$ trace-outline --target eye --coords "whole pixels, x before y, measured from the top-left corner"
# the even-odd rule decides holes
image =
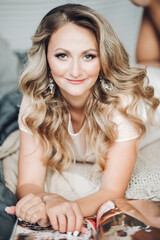
[[[91,60],[97,57],[96,56],[96,55],[91,54],[87,54],[83,57],[87,60]]]
[[[59,53],[61,54],[57,54],[56,57],[63,60],[67,59],[67,55],[63,53]]]

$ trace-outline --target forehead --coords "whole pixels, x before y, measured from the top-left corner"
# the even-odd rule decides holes
[[[97,49],[97,43],[96,39],[94,35],[91,31],[86,28],[82,27],[72,23],[66,23],[66,24],[59,28],[56,32],[52,33],[49,43],[50,44],[52,44],[52,47],[70,47],[74,45],[79,46],[84,46],[84,48],[93,48]]]

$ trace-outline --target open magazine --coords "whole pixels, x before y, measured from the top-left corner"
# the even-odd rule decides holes
[[[102,239],[113,240],[160,240],[160,202],[142,200],[116,199],[118,200],[108,201],[100,206],[96,216],[90,217],[85,218],[84,222],[84,226],[87,228],[87,232],[76,237],[72,236],[67,236],[67,234],[56,231],[51,227],[41,227],[36,224],[32,224],[19,220],[18,219],[13,238],[13,240],[54,240],[76,239],[78,240],[83,239],[104,240]]]

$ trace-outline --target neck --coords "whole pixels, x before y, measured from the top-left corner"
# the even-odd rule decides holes
[[[84,122],[84,109],[87,99],[89,95],[90,94],[86,94],[82,96],[73,96],[66,94],[62,92],[61,93],[67,102],[68,103],[68,107],[71,117],[72,124],[74,132],[75,133],[79,132]]]
[[[84,105],[83,107],[79,107],[69,106],[69,110],[71,117],[72,124],[74,132],[75,133],[79,132],[82,126],[83,126],[85,116],[84,118]]]
[[[88,93],[82,96],[71,96],[71,95],[69,96],[63,92],[61,92],[61,93],[67,102],[69,107],[69,110],[77,112],[75,111],[83,111],[84,109],[84,107],[86,103],[87,99],[89,95]]]

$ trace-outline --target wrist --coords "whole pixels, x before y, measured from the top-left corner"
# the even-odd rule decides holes
[[[31,193],[32,193],[40,197],[42,197],[45,192],[44,192],[43,188],[42,188],[39,186],[33,184],[27,183],[22,185],[21,185],[17,187],[16,194],[17,198],[20,199],[25,196]]]

